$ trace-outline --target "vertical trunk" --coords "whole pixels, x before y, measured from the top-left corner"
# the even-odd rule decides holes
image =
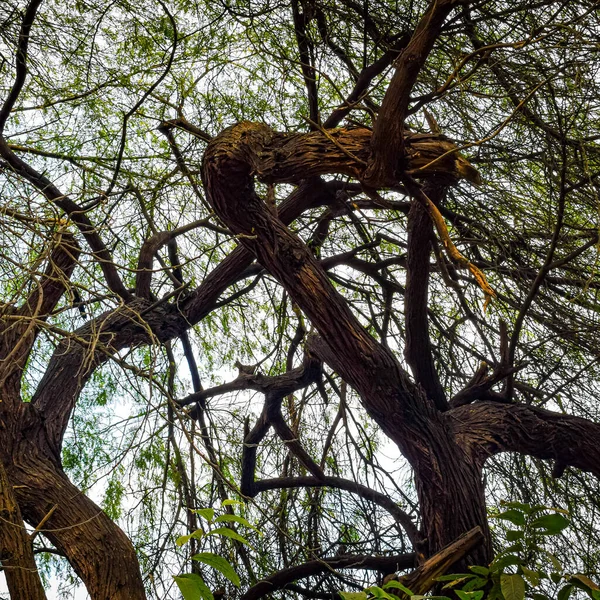
[[[416,465],[415,472],[416,486],[421,509],[422,529],[427,554],[432,555],[467,531],[477,526],[481,527],[486,541],[472,552],[463,564],[453,567],[459,570],[469,564],[488,565],[493,557],[489,527],[487,521],[483,479],[481,467],[473,462],[455,442],[451,433],[445,431],[438,437],[429,441],[431,459],[423,469]]]

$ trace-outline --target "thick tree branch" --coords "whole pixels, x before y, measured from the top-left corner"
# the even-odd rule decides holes
[[[396,62],[394,75],[386,93],[374,127],[372,142],[373,154],[363,180],[371,188],[387,187],[396,183],[405,167],[402,163],[405,141],[404,122],[412,89],[424,64],[440,33],[445,19],[456,4],[458,0],[433,0],[419,22],[410,41]]]
[[[433,227],[431,219],[425,207],[418,201],[413,201],[408,217],[408,245],[405,302],[405,314],[406,340],[405,355],[417,382],[420,384],[439,410],[447,410],[448,404],[434,364],[428,324],[428,299],[429,267],[433,234]],[[424,193],[437,205],[443,200],[447,186],[450,182],[446,180],[428,179],[424,187]]]
[[[479,402],[454,409],[445,414],[454,429],[458,439],[482,465],[488,457],[503,452],[516,452],[533,456],[542,459],[551,459],[592,473],[600,478],[600,446],[596,443],[600,436],[600,424],[582,418],[521,404],[502,404],[494,402]]]
[[[146,596],[135,552],[131,543],[125,534],[101,509],[70,482],[67,477],[44,456],[43,432],[33,424],[37,431],[29,430],[30,439],[23,441],[13,454],[14,462],[7,471],[24,518],[35,526],[44,521],[40,530],[68,560],[85,585],[92,599],[119,600],[145,600]],[[106,543],[110,543],[114,555],[119,557],[119,561],[106,561]]]
[[[266,595],[285,588],[286,584],[291,583],[300,579],[336,570],[343,569],[374,570],[384,574],[415,567],[415,553],[409,553],[396,556],[381,557],[358,555],[345,555],[336,557],[316,559],[297,566],[281,570],[265,579],[249,589],[241,598],[241,600],[257,600]]]

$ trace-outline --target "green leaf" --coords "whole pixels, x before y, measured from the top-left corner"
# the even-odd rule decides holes
[[[600,590],[600,587],[588,577],[584,575],[580,574],[575,574],[571,576],[570,580],[576,580],[576,585],[578,581],[579,583],[583,584],[583,589],[590,590]],[[581,585],[577,587],[582,587]]]
[[[548,596],[544,594],[536,592],[529,592],[530,597],[531,595],[532,600],[550,600]]]
[[[521,566],[521,570],[523,575],[529,584],[534,587],[538,586],[540,582],[540,574],[536,571],[526,568],[528,567]]]
[[[506,536],[507,540],[512,542],[523,538],[524,536],[524,532],[519,530],[509,530],[506,532]]]
[[[527,515],[536,509],[528,504],[517,502],[516,501],[512,502],[501,501],[501,505],[505,506],[509,508],[517,509]]]
[[[192,512],[200,516],[206,520],[211,524],[214,518],[215,510],[212,508],[203,508],[201,509],[193,509]]]
[[[368,596],[365,592],[348,592],[338,591],[339,595],[345,600],[367,600]]]
[[[179,588],[183,596],[184,600],[214,600],[213,594],[199,575],[195,574],[184,574],[182,575],[173,577]]]
[[[383,588],[387,590],[388,589],[398,589],[407,594],[410,596],[413,596],[413,592],[408,588],[398,581],[392,580],[387,583],[383,585]]]
[[[366,589],[365,591],[371,594],[374,598],[378,598],[386,600],[395,600],[398,598],[389,594],[381,588],[377,586],[373,586]]]
[[[476,577],[475,573],[455,573],[453,574],[449,574],[440,576],[436,578],[436,581],[451,581],[464,580]]]
[[[470,566],[469,569],[478,575],[487,576],[489,575],[490,569],[486,567],[480,566]]]
[[[225,514],[220,516],[215,519],[214,523],[229,522],[233,522],[237,523],[241,525],[252,529],[261,535],[261,532],[244,518],[240,516],[231,514]]]
[[[462,588],[463,591],[471,591],[480,589],[484,587],[488,584],[488,578],[478,577],[472,579],[465,584]]]
[[[554,569],[558,572],[562,572],[562,565],[558,559],[551,553],[547,551],[546,550],[546,554],[550,560],[552,564]]]
[[[213,553],[203,552],[205,553],[199,553],[193,556],[192,559],[205,564],[217,570],[237,587],[240,587],[240,580],[237,574],[229,562],[225,559]]]
[[[251,549],[252,546],[245,538],[233,530],[229,528],[225,527],[220,527],[222,528],[217,528],[207,533],[207,535],[215,535],[227,537],[249,546]]]
[[[510,509],[496,515],[492,515],[493,518],[497,518],[509,521],[515,525],[520,526],[525,526],[525,515],[521,511],[514,509]]]
[[[186,544],[192,537],[192,535],[185,535],[177,538],[175,542],[178,547],[180,547]]]
[[[557,600],[568,600],[574,587],[572,584],[568,584],[559,590],[557,597]]]
[[[480,600],[483,596],[484,592],[480,590],[479,591],[467,592],[459,590],[455,590],[456,594],[460,600]]]
[[[497,557],[492,564],[493,570],[497,572],[502,572],[507,566],[520,565],[522,561],[518,556],[511,554],[505,554],[507,555]]]
[[[223,507],[235,505],[244,505],[244,503],[240,501],[231,499],[227,499],[223,501],[221,505]]]
[[[502,574],[500,580],[501,589],[504,596],[505,600],[524,600],[525,596],[525,582],[521,575],[515,574]]]
[[[555,513],[556,514],[543,515],[535,519],[530,523],[533,528],[544,530],[541,532],[545,535],[554,535],[559,533],[569,526],[570,521],[561,514]]]

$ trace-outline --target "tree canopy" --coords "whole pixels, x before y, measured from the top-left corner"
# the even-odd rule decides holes
[[[504,501],[567,511],[573,527],[547,543],[541,535],[530,560],[559,552],[567,571],[599,575],[600,303],[600,78],[598,6],[593,0],[523,2],[434,0],[154,0],[98,2],[94,0],[4,0],[0,12],[0,561],[12,599],[44,599],[49,581],[60,579],[64,597],[81,584],[93,600],[180,599],[186,575],[200,575],[214,598],[334,598],[413,570],[470,531],[480,533],[454,566],[487,565],[513,534],[489,514]]]

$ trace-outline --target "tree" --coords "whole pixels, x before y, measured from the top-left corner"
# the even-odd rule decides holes
[[[385,574],[411,568],[476,526],[484,537],[464,562],[489,563],[495,542],[485,513],[487,504],[503,498],[559,504],[571,512],[578,536],[564,539],[564,552],[587,575],[597,570],[598,408],[597,280],[599,215],[597,9],[594,2],[369,2],[310,0],[205,3],[200,0],[96,3],[10,0],[3,4],[0,129],[3,305],[0,319],[1,561],[12,598],[45,598],[41,576],[63,556],[94,600],[177,596],[170,576],[192,568],[186,560],[200,548],[198,538],[178,550],[174,539],[202,528],[202,508],[237,498],[262,532],[251,547],[207,535],[201,540],[241,567],[243,599],[271,594],[325,599],[340,588],[374,581],[369,569]],[[214,590],[222,581],[204,572]]]

